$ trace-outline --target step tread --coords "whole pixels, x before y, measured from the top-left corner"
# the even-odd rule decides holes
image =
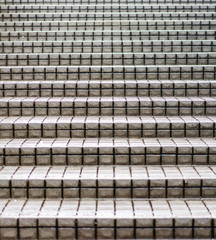
[[[207,152],[208,148],[212,147],[212,152],[215,153],[216,139],[214,138],[51,138],[31,139],[27,138],[23,139],[16,139],[7,138],[3,139],[0,139],[0,147],[2,151],[4,148],[8,149],[5,153],[10,153],[14,149],[18,149],[29,150],[34,152],[34,148],[38,148],[39,151],[44,149],[55,148],[52,153],[58,153],[62,149],[69,148],[75,151],[79,152],[79,148],[85,148],[88,150],[95,148],[101,148],[101,151],[107,152],[114,147],[116,148],[120,148],[119,152],[124,152],[124,148],[127,153],[129,148],[134,148],[138,150],[143,150],[140,148],[154,148],[156,153],[162,147],[166,148],[167,146],[167,151],[176,151],[176,147],[182,148],[178,151],[186,153],[189,151],[191,154],[192,148],[196,148],[197,152]]]
[[[130,180],[138,181],[143,180],[162,180],[168,180],[168,186],[182,186],[182,181],[188,181],[186,186],[196,186],[200,187],[201,181],[202,180],[205,187],[209,186],[213,187],[216,186],[216,165],[204,166],[144,166],[140,165],[132,166],[127,166],[119,165],[113,166],[102,165],[98,166],[51,166],[9,166],[1,167],[0,172],[0,187],[9,187],[8,181],[12,180],[12,187],[26,187],[26,181],[40,181],[47,180],[47,187],[59,187],[61,180],[65,180],[66,187],[78,187],[78,182],[72,182],[72,180],[81,180],[83,184],[82,187],[95,186],[96,188],[95,182],[98,181],[103,180],[104,182],[99,183],[99,187],[106,186],[105,182],[110,180],[121,181],[125,181],[125,183],[121,182],[117,183],[117,187],[122,186],[130,186]],[[151,186],[160,187],[165,186],[165,182],[156,182]],[[30,182],[30,187],[42,187],[39,183]],[[140,186],[147,187],[145,182],[141,182]],[[139,184],[138,182],[135,187],[137,187]],[[106,184],[110,187],[109,183]]]
[[[116,129],[123,129],[127,127],[127,124],[133,128],[134,123],[134,129],[141,127],[141,124],[147,128],[153,125],[158,124],[157,128],[163,128],[165,129],[170,127],[170,124],[185,128],[184,127],[185,124],[188,124],[188,128],[196,129],[200,123],[200,128],[212,128],[216,121],[216,116],[161,116],[125,116],[63,116],[52,116],[36,117],[28,116],[26,117],[23,116],[19,117],[0,117],[0,129],[12,128],[12,125],[15,125],[15,129],[22,129],[22,127],[28,124],[30,128],[35,126],[35,129],[43,124],[45,129],[55,129],[55,124],[60,125],[59,127],[65,129],[70,128],[70,124],[78,124],[77,128],[83,127],[86,123],[86,130],[92,124],[93,129],[97,128],[97,125],[102,125],[102,129],[107,129],[108,126],[102,124],[114,124]]]
[[[120,221],[123,219],[135,219],[139,220],[144,219],[156,219],[156,226],[159,227],[172,226],[172,219],[176,220],[177,225],[180,224],[188,226],[192,225],[191,220],[194,219],[196,227],[211,227],[211,219],[214,219],[216,215],[215,204],[216,206],[216,201],[207,199],[196,200],[192,199],[178,200],[165,200],[163,199],[157,200],[111,199],[84,199],[80,200],[76,199],[72,200],[64,199],[65,200],[57,199],[53,200],[47,199],[37,199],[31,200],[22,199],[12,200],[5,199],[0,201],[1,211],[1,220],[8,218],[9,221],[1,222],[4,226],[16,226],[17,222],[12,220],[19,218],[21,224],[32,218],[35,220],[29,224],[36,225],[36,220],[38,217],[40,226],[56,226],[55,219],[63,220],[60,225],[67,223],[67,219],[79,219],[79,226],[94,227],[94,222],[84,220],[96,219],[103,224],[102,219],[116,219],[118,226],[132,227],[134,223],[130,220],[128,223]],[[109,227],[109,222],[104,221],[105,227]],[[139,224],[146,226],[144,222],[140,221]],[[46,220],[51,217],[54,221],[48,221]]]
[[[62,57],[71,57],[69,56],[76,57],[80,57],[83,55],[87,57],[94,56],[92,57],[97,56],[98,58],[103,56],[107,57],[108,56],[111,58],[115,56],[115,55],[118,57],[131,58],[138,56],[144,57],[145,56],[150,56],[151,58],[155,56],[162,57],[166,56],[171,57],[175,57],[175,55],[180,55],[183,57],[187,58],[191,57],[193,60],[193,58],[206,57],[209,55],[210,59],[212,58],[216,59],[215,58],[216,53],[214,52],[207,51],[203,52],[192,52],[188,51],[187,53],[177,52],[171,52],[173,53],[168,52],[164,52],[156,53],[158,52],[146,53],[139,52],[135,53],[128,52],[124,51],[126,52],[111,52],[91,53],[85,52],[65,53],[3,53],[0,55],[1,59],[5,60],[6,57],[12,57],[7,60],[15,59],[16,56],[20,57],[24,56],[25,57],[31,57],[35,56],[41,58],[50,56],[51,57],[59,58]],[[26,58],[22,59],[18,58],[21,60],[25,60]],[[48,62],[47,58],[42,60],[47,60]],[[35,61],[37,60],[36,58]]]
[[[35,104],[42,102],[49,102],[51,107],[52,103],[57,103],[60,105],[61,102],[68,102],[73,103],[73,102],[77,103],[77,107],[79,103],[79,102],[92,103],[92,104],[100,102],[104,103],[104,107],[108,102],[110,103],[114,102],[114,106],[116,102],[128,102],[128,104],[133,104],[133,102],[141,102],[145,107],[145,103],[149,106],[149,103],[154,102],[160,104],[156,106],[164,106],[166,102],[168,104],[172,104],[169,106],[178,106],[178,102],[180,102],[181,106],[183,106],[189,104],[189,107],[190,106],[192,102],[202,105],[206,102],[207,106],[213,106],[215,105],[216,97],[173,97],[175,96],[169,97],[135,97],[137,96],[131,97],[132,96],[126,97],[120,97],[122,96],[116,97],[108,96],[106,97],[38,97],[6,97],[0,98],[0,102],[2,106],[7,102],[12,103],[19,103],[24,102],[25,105],[28,106],[28,103],[35,102]],[[147,104],[146,101],[147,101],[149,102]],[[127,106],[130,107],[130,105]]]
[[[202,199],[197,200],[191,199],[180,200],[166,199],[155,200],[115,199],[75,199],[71,200],[67,199],[15,199],[0,200],[1,217],[1,236],[8,238],[17,238],[20,236],[36,239],[49,239],[56,238],[57,234],[60,239],[71,239],[71,235],[84,239],[95,239],[95,235],[99,239],[133,239],[147,237],[150,239],[157,237],[157,239],[173,238],[173,234],[178,238],[183,238],[192,239],[201,237],[205,239],[215,238],[212,232],[214,228],[213,222],[216,216],[216,200]],[[37,228],[36,232],[30,228]]]
[[[1,50],[0,83],[0,175],[0,239],[147,239],[214,239],[216,235],[216,100],[215,29],[216,3],[212,0],[32,0],[3,0],[0,9],[0,46]]]
[[[187,33],[190,35],[189,36],[194,34],[195,33],[204,33],[202,34],[209,33],[215,33],[215,30],[207,29],[196,30],[192,29],[174,30],[175,29],[167,30],[157,30],[153,29],[155,30],[85,30],[69,31],[65,30],[53,31],[3,31],[1,32],[1,36],[5,36],[6,34],[10,34],[11,37],[18,35],[18,34],[21,35],[20,37],[24,36],[28,34],[29,34],[29,37],[34,36],[37,34],[43,34],[41,33],[48,34],[47,37],[52,37],[52,33],[54,36],[57,32],[57,35],[67,33],[67,36],[73,35],[73,34],[77,33],[77,35],[80,34],[94,34],[98,33],[110,35],[112,33],[116,33],[116,35],[119,35],[120,33],[130,36],[132,32],[133,33],[138,35],[141,33],[146,33],[146,34],[150,33],[154,33],[158,34],[159,32],[166,33],[168,32],[173,33],[179,33],[179,34],[183,33]],[[198,19],[197,22],[200,22]],[[170,21],[171,20],[167,21],[170,22]]]
[[[191,86],[197,87],[198,84],[208,87],[210,83],[212,86],[216,86],[216,81],[214,80],[133,80],[135,79],[127,80],[122,80],[118,79],[120,80],[105,80],[107,81],[99,80],[64,80],[66,81],[61,80],[57,81],[53,80],[41,81],[43,80],[37,80],[31,81],[33,80],[19,81],[0,81],[0,86],[4,85],[9,87],[10,86],[17,85],[17,87],[21,86],[32,85],[33,88],[40,85],[49,88],[53,85],[57,88],[62,88],[64,84],[71,87],[75,87],[75,85],[80,88],[88,88],[87,84],[88,85],[91,85],[96,88],[100,88],[100,85],[108,87],[112,87],[112,84],[117,85],[119,85],[119,88],[124,88],[124,85],[133,86],[134,88],[136,84],[140,85],[140,87],[147,87],[152,85],[152,87],[156,84],[166,85],[171,87],[171,85],[179,85],[179,89],[185,85],[189,88]]]
[[[188,19],[190,20],[184,19],[180,20],[180,19],[149,20],[135,19],[122,19],[113,21],[113,20],[106,19],[100,20],[101,19],[95,20],[70,20],[72,21],[66,20],[60,20],[62,21],[52,20],[43,21],[39,19],[37,20],[39,21],[34,20],[10,21],[0,21],[0,25],[5,25],[12,26],[18,24],[16,25],[21,25],[25,24],[29,26],[33,24],[37,25],[38,26],[45,26],[49,27],[50,23],[52,27],[52,25],[56,24],[56,26],[75,26],[75,27],[80,25],[83,24],[83,26],[89,27],[92,25],[96,27],[97,26],[119,26],[119,24],[123,23],[122,27],[123,26],[128,26],[129,24],[132,26],[138,26],[136,25],[143,26],[141,25],[146,26],[143,24],[148,24],[148,27],[152,26],[156,23],[158,27],[165,25],[166,26],[182,26],[177,24],[180,23],[184,23],[186,28],[186,26],[191,24],[195,26],[203,25],[204,26],[215,26],[215,22],[216,20],[211,20],[205,19],[201,20],[193,19]],[[183,31],[188,29],[167,29],[170,31],[178,30]],[[122,32],[127,31],[127,32],[130,30],[126,29],[121,29]],[[119,30],[110,30],[108,31],[115,32],[119,32]],[[144,30],[147,31],[156,31],[157,29],[153,30],[149,29]],[[188,30],[194,31],[200,29],[190,29]],[[94,32],[97,32],[102,30],[94,30]],[[84,31],[89,32],[88,28]],[[210,29],[203,29],[203,31],[206,30],[212,30]],[[162,31],[165,29],[159,29],[158,30]],[[28,31],[30,32],[38,32],[33,30],[34,31]],[[59,29],[58,32],[62,32]],[[80,29],[76,31],[80,32]],[[21,31],[23,32],[27,32],[27,31]],[[137,30],[132,30],[135,31],[139,31]],[[212,31],[214,30],[213,28]]]
[[[10,46],[22,46],[23,43],[25,47],[25,45],[28,46],[32,46],[32,44],[37,46],[41,46],[43,45],[45,46],[51,44],[55,44],[60,47],[62,46],[61,44],[71,45],[78,46],[84,44],[89,44],[89,46],[92,46],[92,44],[96,46],[99,44],[105,44],[109,45],[114,44],[135,44],[135,46],[141,44],[149,46],[152,43],[156,45],[160,45],[161,43],[165,44],[165,46],[169,44],[176,43],[181,46],[181,44],[187,44],[189,45],[195,42],[198,47],[200,43],[205,44],[211,44],[216,43],[216,40],[128,40],[130,39],[122,41],[120,40],[106,41],[101,40],[88,41],[90,40],[82,41],[83,42],[77,41],[73,42],[65,40],[59,41],[53,41],[47,40],[46,42],[38,40],[39,41],[0,41],[0,44],[6,44]]]

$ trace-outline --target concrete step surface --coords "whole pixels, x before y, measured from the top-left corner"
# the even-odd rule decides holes
[[[91,5],[93,4],[87,5],[89,4],[83,5],[85,4],[79,5],[50,5],[46,4],[46,5],[40,4],[42,5],[3,5],[3,3],[0,7],[0,12],[3,13],[55,13],[62,12],[66,13],[77,12],[77,13],[82,12],[88,12],[92,13],[103,12],[115,12],[119,13],[124,12],[177,12],[179,13],[186,12],[190,13],[195,12],[215,12],[216,8],[216,4],[184,4],[186,5],[178,4],[143,4],[139,3],[135,4],[130,4],[124,3],[122,4],[99,4]]]
[[[1,167],[0,172],[0,198],[55,198],[65,198],[69,199],[78,198],[143,198],[208,198],[214,198],[216,191],[216,166],[162,166],[126,166],[122,165],[110,166],[105,166],[100,166],[46,166],[23,166],[19,167],[15,166],[11,166]]]
[[[184,6],[184,5],[193,4],[209,4],[214,5],[216,3],[212,0],[180,0],[182,1],[176,0],[105,0],[96,0],[98,1],[85,0],[79,1],[81,0],[36,0],[38,1],[32,0],[3,0],[3,4],[6,5],[19,5],[17,4],[24,5],[42,5],[40,4],[47,5],[63,5],[61,4],[68,5],[90,5],[101,4],[105,5],[126,4],[132,5],[131,4],[158,4],[180,4]]]
[[[128,97],[132,96],[141,97],[170,97],[174,96],[179,97],[216,97],[216,82],[213,80],[164,80],[113,80],[107,81],[99,80],[84,81],[86,80],[72,81],[41,81],[0,81],[0,97],[92,97],[107,97],[111,96],[116,97]]]
[[[171,20],[165,19],[159,20],[155,19],[151,20],[147,19],[143,20],[143,18],[139,19],[134,18],[133,21],[131,18],[127,19],[113,19],[115,20],[104,18],[106,19],[79,19],[81,20],[71,19],[72,20],[63,19],[60,21],[48,19],[46,21],[38,18],[37,20],[33,19],[26,20],[20,19],[20,21],[16,20],[12,21],[10,20],[0,21],[0,26],[2,31],[26,31],[30,32],[35,31],[52,31],[57,32],[66,30],[71,32],[78,31],[82,32],[84,31],[88,33],[93,31],[97,33],[106,31],[113,32],[114,36],[116,31],[124,34],[129,32],[137,31],[134,33],[141,31],[140,35],[143,34],[143,30],[161,30],[159,31],[166,30],[216,30],[216,21],[207,19],[208,20],[183,19],[177,20],[179,19]],[[63,14],[57,14],[60,16]]]
[[[119,20],[124,19],[128,20],[132,18],[132,19],[136,20],[140,19],[145,20],[153,19],[154,20],[161,20],[165,19],[174,21],[175,20],[179,20],[183,19],[188,20],[192,19],[195,20],[215,20],[216,13],[212,12],[200,12],[196,13],[192,12],[188,13],[181,13],[181,14],[174,12],[165,13],[161,12],[157,12],[153,13],[149,12],[135,12],[131,11],[127,12],[107,12],[109,11],[103,12],[98,11],[94,13],[88,12],[75,13],[77,12],[69,13],[13,13],[0,13],[0,21],[32,21],[30,20],[39,21],[59,21],[84,20],[88,21],[89,20],[97,20],[101,19],[106,20],[106,19],[115,20]]]
[[[10,32],[0,32],[0,41],[72,41],[108,41],[132,41],[155,40],[216,40],[215,30],[208,30],[209,27],[205,23],[203,27],[204,30],[190,30],[193,28],[193,24],[189,23],[188,26],[189,26],[188,30],[158,30],[128,31],[112,31],[108,30],[104,31],[86,31],[88,30],[80,31],[22,31],[18,32],[14,31]],[[181,28],[181,29],[185,29],[185,24],[183,24]],[[172,23],[172,29],[175,27]]]
[[[42,53],[60,53],[58,54],[67,53],[108,53],[112,52],[125,53],[159,53],[157,52],[172,53],[174,52],[179,53],[186,53],[191,52],[195,53],[202,52],[209,52],[216,53],[216,41],[212,40],[158,40],[132,41],[128,40],[129,41],[72,41],[45,41],[47,42],[39,41],[4,41],[0,42],[0,50],[3,55],[3,53],[7,54],[14,53],[12,54],[24,53],[28,54],[33,53],[41,54]]]
[[[216,138],[150,138],[145,138],[73,138],[29,138],[22,139],[16,138],[4,139],[0,139],[0,166],[32,166],[36,165],[40,166],[73,165],[125,165],[123,166],[132,165],[202,165],[215,165],[216,157],[215,155],[216,151]]]
[[[139,53],[128,53],[116,52],[110,53],[63,53],[59,54],[55,53],[48,53],[50,54],[42,53],[38,54],[34,53],[4,54],[0,55],[0,66],[81,66],[101,66],[101,65],[105,66],[116,65],[114,66],[131,65],[137,65],[135,66],[144,65],[146,66],[151,65],[215,65],[216,61],[216,52],[199,52],[195,53],[191,52],[183,53]]]
[[[115,31],[122,32],[123,36],[126,32],[141,31],[140,35],[143,35],[143,31],[149,30],[147,31],[159,30],[163,32],[159,34],[165,35],[162,30],[171,30],[167,34],[173,35],[173,30],[216,30],[216,22],[213,20],[176,20],[127,20],[114,20],[116,21],[106,19],[102,20],[96,20],[90,21],[86,20],[56,21],[57,20],[51,21],[49,20],[45,21],[41,21],[40,19],[37,21],[10,21],[0,22],[0,29],[3,33],[5,31],[15,32],[20,31],[20,32],[24,31],[28,32],[37,31],[53,31],[58,33],[60,31],[85,31],[92,31],[96,32],[103,31],[114,31],[115,36]],[[124,40],[130,40],[129,38]]]
[[[184,200],[168,200],[163,199],[153,200],[137,199],[133,200],[129,199],[80,199],[75,199],[71,200],[67,199],[30,199],[8,200],[4,199],[0,201],[1,211],[1,235],[3,238],[22,239],[55,239],[53,238],[63,239],[141,239],[145,238],[150,239],[154,238],[165,239],[199,238],[207,239],[214,238],[215,200],[208,199],[204,200],[196,200],[192,199]]]
[[[98,117],[94,116],[90,117],[83,116],[73,117],[34,117],[31,116],[27,117],[5,117],[0,118],[0,138],[59,138],[72,137],[79,138],[77,137],[90,138],[90,137],[97,138],[104,137],[113,138],[120,137],[125,138],[148,137],[152,138],[157,137],[188,137],[186,138],[195,137],[207,137],[211,138],[216,136],[216,131],[215,127],[216,123],[216,117],[205,117],[195,116],[197,117],[186,116],[176,117],[146,116],[131,116],[127,117],[123,116],[106,117]]]
[[[47,80],[91,80],[128,80],[132,79],[139,80],[216,80],[216,65],[147,65],[110,65],[84,66],[80,65],[78,66],[6,66],[0,67],[1,74],[0,76],[0,80],[7,81],[11,81],[42,80],[46,81]]]
[[[20,97],[14,98],[0,98],[0,107],[1,111],[0,116],[63,116],[120,116],[124,115],[129,116],[138,116],[142,115],[149,116],[180,116],[184,115],[191,116],[206,116],[204,115],[213,116],[216,114],[216,97],[136,97],[82,97],[45,97],[41,98],[33,97]]]
[[[215,239],[216,207],[216,37],[216,2],[211,0],[60,0],[2,0],[0,7],[0,239],[82,240],[93,239]]]

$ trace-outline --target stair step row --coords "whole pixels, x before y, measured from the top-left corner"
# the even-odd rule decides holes
[[[216,2],[211,0],[56,0],[2,0],[0,8],[0,239],[82,240],[131,239],[214,239],[216,235],[216,74],[215,36],[216,24]]]
[[[216,201],[211,199],[201,200],[196,200],[192,199],[184,200],[155,200],[150,200],[138,199],[134,200],[128,199],[80,199],[63,199],[28,199],[30,200],[22,199],[12,200],[0,199],[1,219],[0,227],[2,239],[154,239],[180,239],[184,238],[188,239],[195,238],[212,239],[215,235],[215,218],[216,212],[215,207]]]
[[[189,34],[188,37],[192,36],[185,30],[197,30],[197,34],[201,32],[198,30],[205,30],[207,31],[216,29],[216,21],[212,20],[162,20],[158,21],[154,20],[148,21],[150,20],[118,20],[114,21],[106,20],[96,20],[88,21],[90,20],[71,21],[65,20],[67,21],[41,21],[40,19],[37,21],[12,21],[0,22],[0,30],[2,31],[1,35],[4,36],[5,32],[4,31],[8,32],[13,35],[18,32],[24,36],[31,33],[47,31],[51,31],[59,35],[64,30],[70,31],[70,34],[74,32],[79,32],[76,34],[80,35],[84,31],[86,31],[87,36],[91,30],[92,35],[98,35],[104,34],[105,29],[110,33],[111,37],[119,34],[119,32],[123,35],[137,35],[137,33],[141,34],[142,36],[146,36],[146,29],[148,34],[153,35],[158,34],[162,34],[162,37],[166,32],[172,36],[175,32],[181,35]],[[131,38],[125,39],[127,42]],[[184,30],[182,34],[180,30]],[[183,38],[178,40],[184,40]]]
[[[216,59],[216,52],[201,52],[195,53],[191,52],[183,53],[140,53],[114,52],[110,53],[105,53],[42,53],[30,53],[8,54],[0,54],[0,66],[97,66],[116,65],[114,66],[123,65],[146,65],[144,66],[153,65],[215,65]]]
[[[1,74],[0,79],[2,81],[10,81],[15,80],[15,81],[48,80],[120,80],[132,80],[130,79],[139,80],[212,80],[216,79],[216,65],[147,65],[149,66],[141,65],[98,65],[96,66],[15,66],[7,67],[9,66],[0,67]]]
[[[112,52],[125,53],[156,53],[160,52],[161,53],[185,53],[192,52],[196,53],[209,52],[216,53],[216,41],[212,40],[156,40],[154,41],[147,40],[143,41],[80,41],[45,41],[47,42],[39,41],[8,41],[0,42],[0,54],[19,53],[24,53],[28,54],[33,53],[60,53],[58,54],[67,53],[71,54],[76,53],[108,53]]]
[[[214,166],[150,166],[125,166],[121,165],[113,166],[105,166],[55,166],[51,167],[47,166],[23,166],[19,167],[15,166],[11,166],[1,167],[0,172],[0,198],[78,198],[200,198],[214,198],[216,191],[216,167]]]
[[[0,13],[0,21],[33,21],[31,20],[38,21],[54,21],[87,20],[85,21],[92,20],[103,19],[105,20],[110,19],[114,20],[129,19],[133,18],[135,20],[141,19],[142,20],[162,20],[166,19],[174,21],[175,20],[185,19],[188,20],[192,19],[195,20],[215,20],[216,13],[212,12],[200,12],[196,13],[192,12],[188,13],[166,12],[158,12],[154,13],[148,12],[120,12],[122,13],[116,12],[98,12],[98,11],[94,13],[87,12],[75,13],[77,12],[69,13],[13,13]]]
[[[30,31],[0,32],[0,41],[123,41],[127,41],[160,40],[216,40],[215,32],[214,30],[191,30],[193,25],[189,24],[189,30],[151,30],[135,31],[137,30],[129,31],[112,31],[108,30],[104,31]],[[203,27],[206,29],[206,23]],[[185,28],[185,25],[182,26]]]
[[[94,1],[90,0],[81,0],[83,1],[77,0],[36,0],[38,1],[32,0],[3,0],[2,4],[7,5],[21,5],[42,5],[40,4],[47,5],[63,5],[61,4],[68,5],[96,5],[102,5],[100,4],[107,5],[111,5],[116,4],[120,5],[125,4],[129,5],[134,4],[162,4],[180,4],[184,5],[193,4],[214,4],[216,3],[212,0],[162,0],[98,0]]]
[[[66,116],[97,116],[101,115],[114,116],[138,116],[142,115],[147,116],[172,116],[191,115],[195,116],[204,115],[214,116],[216,113],[216,97],[151,97],[91,97],[87,98],[83,97],[48,97],[38,98],[32,97],[0,98],[0,107],[1,111],[0,116],[57,116],[61,115]]]
[[[154,80],[117,80],[105,81],[101,80],[81,81],[50,81],[0,81],[0,97],[111,97],[109,96],[117,97],[127,97],[131,96],[144,97],[170,97],[174,96],[179,97],[216,97],[216,82],[213,80],[202,80],[198,81],[194,80]]]
[[[168,4],[164,5],[152,4],[109,4],[111,5],[105,4],[106,5],[100,4],[96,4],[94,5],[0,5],[0,13],[32,13],[36,12],[41,13],[50,13],[67,12],[71,13],[72,12],[84,12],[82,11],[91,12],[119,12],[117,13],[126,12],[176,12],[180,13],[187,12],[216,12],[216,5],[202,4],[189,4],[185,5],[179,4]]]
[[[0,138],[49,138],[74,137],[76,138],[81,137],[85,138],[94,137],[92,138],[107,137],[111,138],[118,137],[128,138],[149,137],[193,137],[216,137],[216,117],[198,117],[183,116],[179,117],[151,117],[153,116],[148,117],[144,116],[138,117],[131,116],[127,117],[123,116],[105,117],[59,117],[61,116],[53,117],[31,117],[0,117]]]
[[[42,165],[40,166],[61,165],[65,166],[72,165],[129,165],[179,165],[215,165],[216,157],[216,138],[140,138],[70,138],[38,138],[20,139],[0,139],[0,166],[18,166],[29,165],[33,166]]]

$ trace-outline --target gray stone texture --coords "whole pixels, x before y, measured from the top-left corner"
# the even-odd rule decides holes
[[[216,6],[213,0],[79,0],[2,0],[0,7],[0,239],[57,239],[61,240],[114,239],[214,239],[216,235],[216,29]]]

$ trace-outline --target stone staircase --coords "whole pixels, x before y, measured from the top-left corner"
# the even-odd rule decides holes
[[[46,0],[1,0],[0,8],[0,239],[179,239],[216,239],[216,2],[211,0]]]

